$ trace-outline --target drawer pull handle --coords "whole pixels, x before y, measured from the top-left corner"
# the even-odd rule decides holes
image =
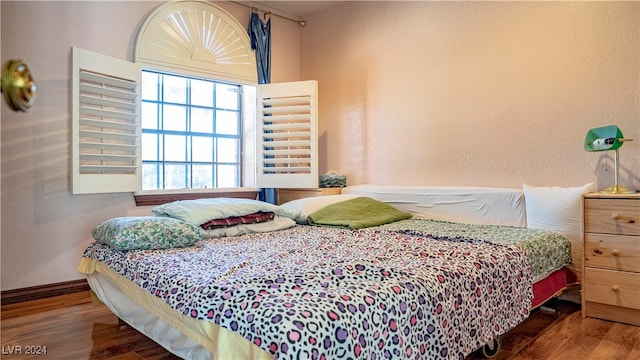
[[[611,254],[616,257],[619,256],[619,251],[617,250],[613,250],[612,249]]]
[[[610,216],[612,220],[621,220],[627,222],[625,223],[634,224],[635,222],[635,220],[630,218],[625,219],[624,217],[619,215],[620,214],[615,213]]]
[[[618,292],[620,290],[618,285],[613,285],[612,290],[614,292]]]

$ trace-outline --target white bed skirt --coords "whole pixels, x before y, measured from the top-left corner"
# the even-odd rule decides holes
[[[106,277],[99,272],[95,272],[87,275],[87,280],[91,288],[97,296],[113,313],[132,327],[144,334],[159,344],[172,353],[184,359],[213,359],[212,354],[208,350],[198,343],[191,339],[149,312],[129,298],[114,284]]]

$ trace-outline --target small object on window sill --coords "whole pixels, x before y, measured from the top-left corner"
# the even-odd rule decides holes
[[[346,187],[346,175],[341,175],[335,172],[331,171],[323,175],[319,175],[319,184],[320,188],[339,188]]]

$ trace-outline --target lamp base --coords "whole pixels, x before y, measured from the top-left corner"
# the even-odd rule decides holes
[[[600,192],[600,193],[607,194],[631,194],[636,193],[636,190],[631,189],[627,187],[619,185],[615,185],[607,188],[601,191]]]

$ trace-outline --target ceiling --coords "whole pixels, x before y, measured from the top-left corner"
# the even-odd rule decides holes
[[[303,19],[307,16],[317,13],[336,5],[345,2],[343,1],[327,1],[305,0],[298,1],[252,1],[257,5],[286,13],[290,15],[298,16]]]

